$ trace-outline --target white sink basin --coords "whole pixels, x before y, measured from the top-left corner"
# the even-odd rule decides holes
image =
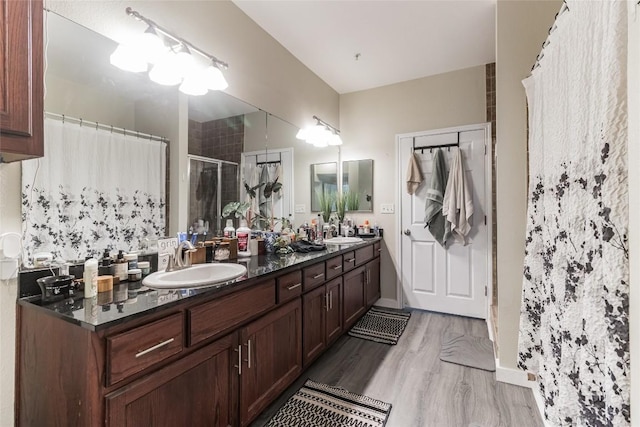
[[[155,272],[143,279],[142,284],[150,288],[159,289],[179,289],[209,286],[229,281],[239,277],[246,273],[246,267],[240,264],[222,263],[211,263],[209,264],[199,264],[180,270],[165,272]]]
[[[342,245],[359,243],[363,241],[363,239],[362,238],[354,237],[336,237],[331,239],[326,239],[325,238],[324,243],[328,245],[332,244],[337,245]]]

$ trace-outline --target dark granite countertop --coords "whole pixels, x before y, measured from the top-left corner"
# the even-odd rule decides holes
[[[97,297],[85,299],[80,291],[72,297],[53,303],[42,303],[40,296],[26,297],[18,300],[19,304],[42,310],[50,314],[94,331],[105,329],[135,318],[165,309],[193,298],[206,298],[222,291],[235,287],[244,287],[284,273],[302,268],[306,266],[367,245],[382,239],[373,238],[357,244],[345,245],[328,245],[326,250],[317,252],[282,255],[270,254],[229,261],[236,263],[244,263],[248,269],[246,275],[231,281],[197,289],[185,289],[155,290],[142,286],[141,282],[124,282],[113,287],[113,293],[99,293]]]

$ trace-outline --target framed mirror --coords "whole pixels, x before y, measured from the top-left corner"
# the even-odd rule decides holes
[[[343,193],[347,199],[347,211],[356,212],[373,212],[373,159],[366,159],[364,160],[342,161],[342,189]]]
[[[338,179],[337,162],[330,162],[326,163],[310,164],[311,186],[311,212],[318,212],[322,211],[318,195],[323,194],[325,191],[331,193],[336,193],[338,188],[337,177]]]

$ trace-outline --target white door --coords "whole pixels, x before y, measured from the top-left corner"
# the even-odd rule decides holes
[[[401,215],[402,237],[401,275],[404,306],[478,318],[486,318],[488,308],[486,290],[489,284],[489,265],[490,257],[488,227],[491,202],[490,177],[484,171],[490,171],[490,164],[485,153],[485,147],[489,140],[489,124],[444,130],[427,132],[400,137],[400,166],[402,177]],[[432,160],[435,150],[425,149],[417,151],[424,180],[413,196],[406,192],[405,175],[409,160],[415,148],[457,143],[459,137],[459,147],[441,148],[444,152],[448,171],[452,156],[459,148],[462,152],[467,182],[472,188],[474,211],[471,222],[472,228],[468,235],[468,245],[464,246],[450,239],[446,249],[437,242],[425,226],[424,213],[426,190],[430,183],[433,164]]]

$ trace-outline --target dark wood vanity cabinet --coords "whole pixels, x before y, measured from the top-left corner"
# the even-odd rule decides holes
[[[18,373],[16,426],[60,425],[71,426],[174,426],[179,425],[246,426],[299,377],[302,372],[354,323],[379,296],[379,259],[371,244],[274,275],[250,285],[227,290],[219,295],[190,299],[125,321],[98,331],[92,331],[31,304],[18,304],[18,330],[20,346],[17,353]],[[357,257],[360,265],[354,268]]]
[[[318,357],[342,332],[342,312],[341,308],[342,294],[342,277],[337,277],[324,285],[305,294],[302,299],[303,309],[303,363],[305,367]]]
[[[4,162],[8,162],[44,156],[43,133],[44,120],[43,95],[43,3],[39,0],[20,1],[10,0],[0,0],[0,29],[2,33],[2,41],[0,41],[0,156]]]
[[[367,307],[372,306],[380,297],[380,258],[378,257],[371,261],[366,264],[365,269],[365,289],[366,303]]]
[[[237,405],[238,375],[234,365],[237,361],[237,334],[231,334],[161,369],[110,394],[105,397],[106,413],[106,425],[110,427],[128,427],[151,426],[162,427],[183,426],[220,426],[237,425]]]
[[[240,344],[238,350],[238,362],[240,366],[240,425],[247,425],[299,376],[302,371],[302,306],[299,297],[283,306],[269,313],[240,330]]]
[[[343,278],[343,314],[344,328],[347,329],[351,327],[359,317],[365,313],[366,309],[365,283],[366,281],[366,271],[365,266],[361,266],[345,274]]]

